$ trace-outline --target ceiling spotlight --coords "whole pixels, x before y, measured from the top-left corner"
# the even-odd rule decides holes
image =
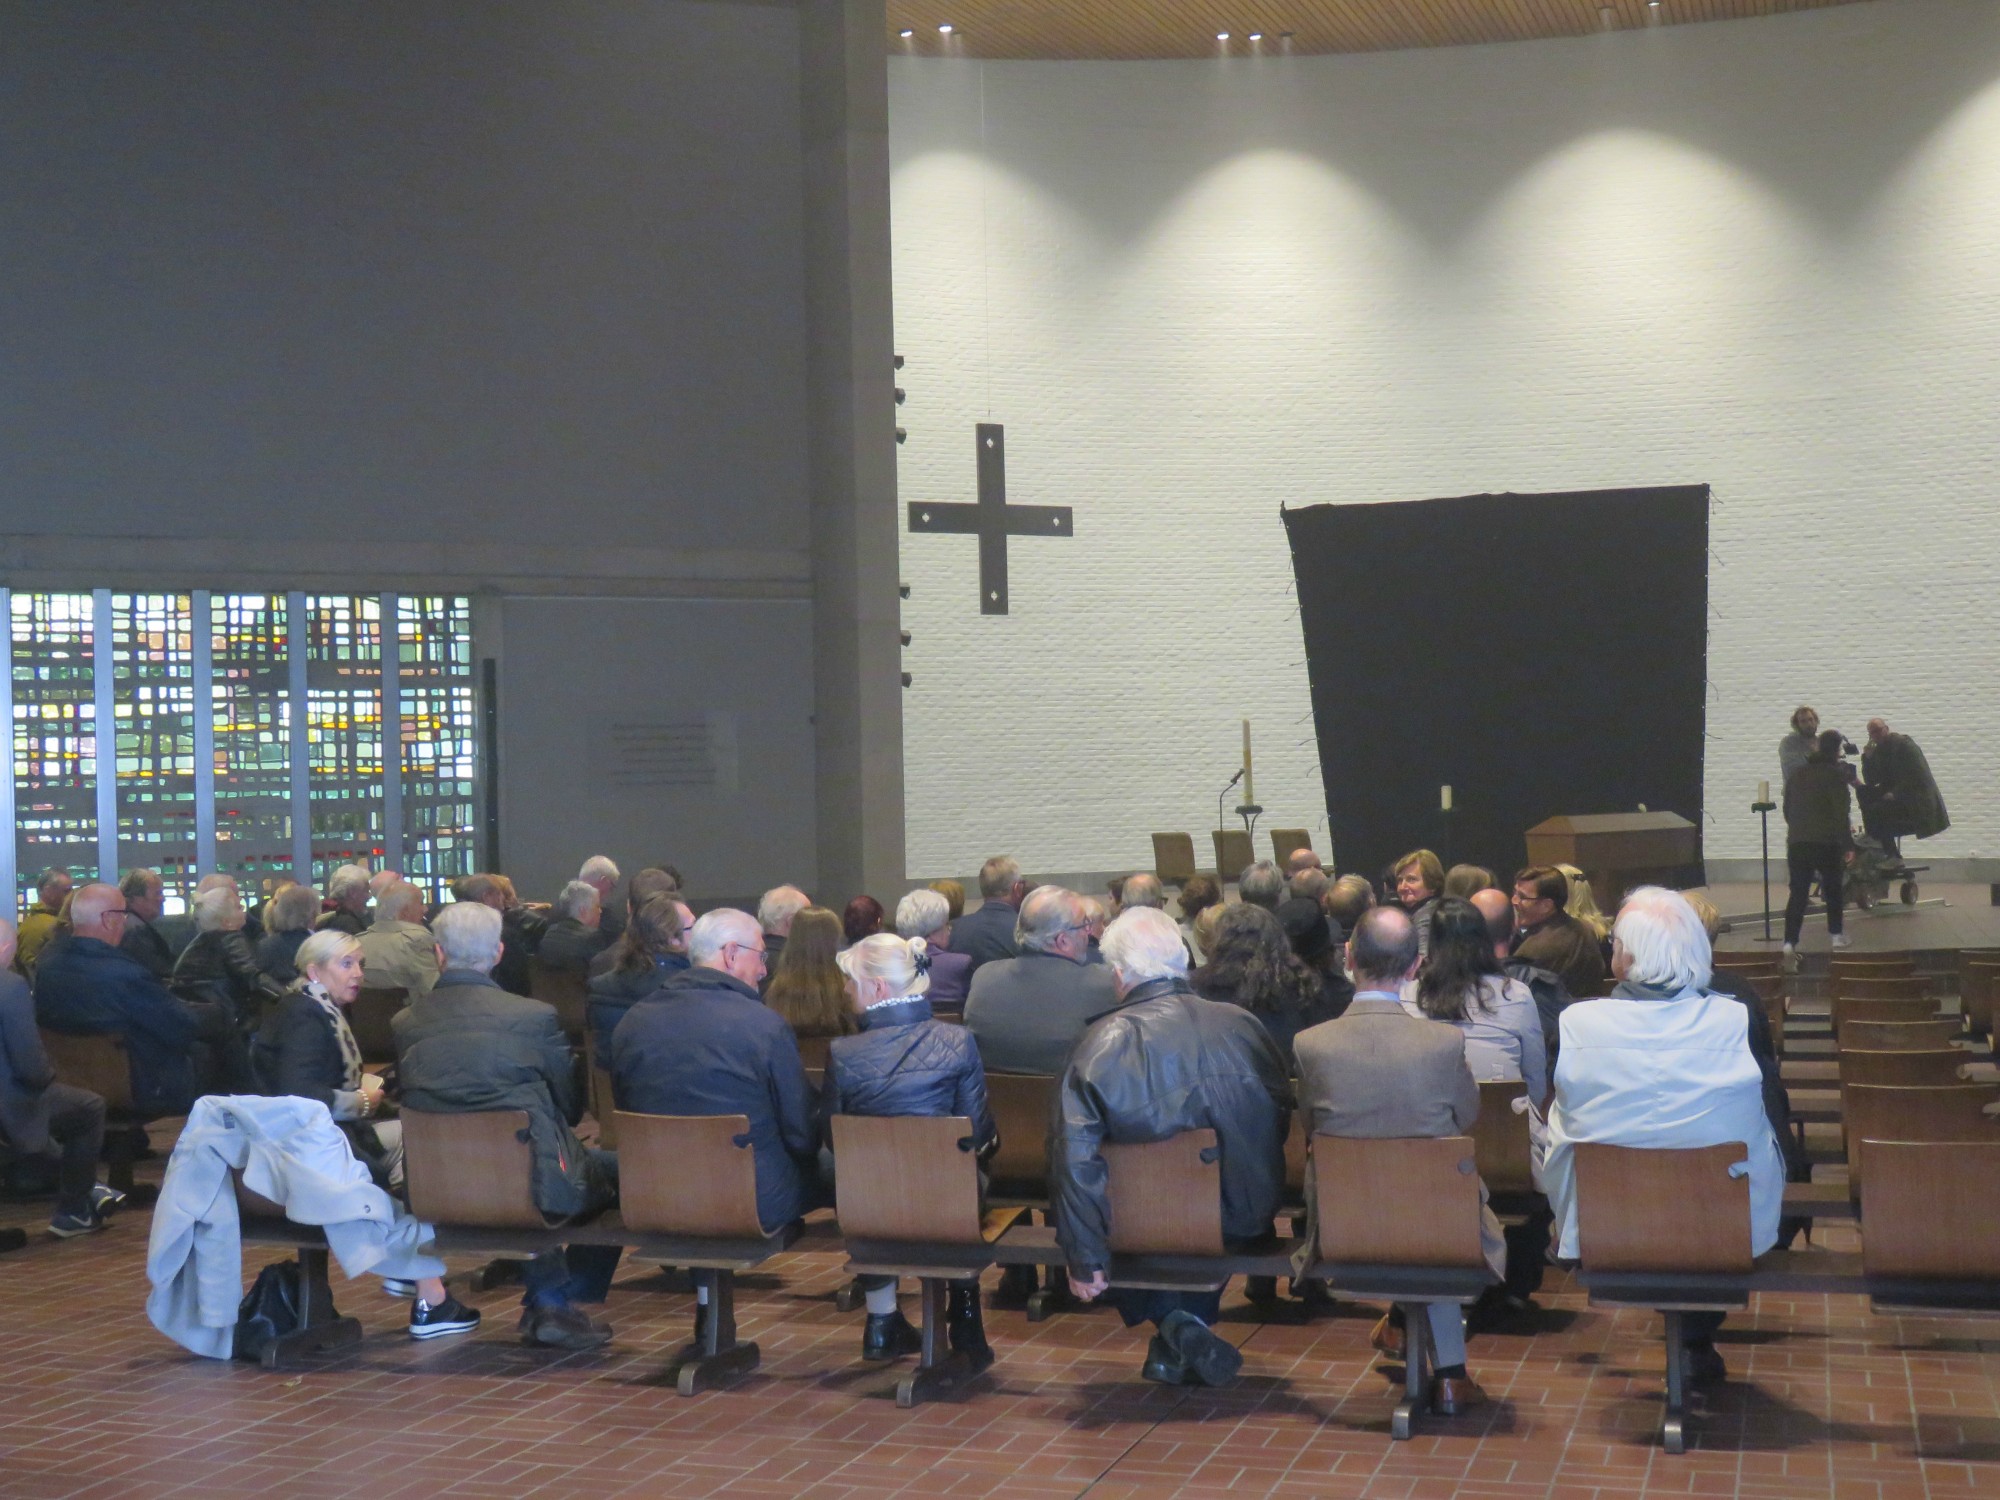
[[[913,37],[914,33],[913,29],[905,28],[899,32],[899,36],[904,39],[909,39]]]
[[[1253,32],[1248,34],[1248,40],[1255,42],[1260,42],[1263,38],[1263,33],[1259,32]]]
[[[950,23],[944,23],[939,25],[938,30],[941,34],[949,35],[953,33],[955,27]]]
[[[1216,33],[1216,39],[1224,43],[1230,39],[1230,33],[1226,31]]]

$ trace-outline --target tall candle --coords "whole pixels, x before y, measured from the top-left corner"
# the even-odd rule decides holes
[[[1449,812],[1453,809],[1453,797],[1452,788],[1448,783],[1440,787],[1440,811]]]
[[[1255,804],[1250,722],[1247,718],[1242,720],[1244,805],[1251,806]]]
[[[1768,803],[1770,799],[1770,784],[1768,780],[1760,780],[1758,787],[1757,799],[1758,803]]]

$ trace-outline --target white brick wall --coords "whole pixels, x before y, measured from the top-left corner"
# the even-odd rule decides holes
[[[2000,743],[2000,512],[1995,503],[2000,351],[2000,7],[1989,0],[1886,0],[1783,17],[1542,44],[1222,65],[891,62],[897,347],[907,357],[903,499],[973,500],[973,423],[1006,423],[1011,500],[1076,506],[1076,540],[1013,542],[1010,617],[979,615],[973,538],[904,535],[910,873],[960,871],[1004,847],[1035,868],[1107,869],[1146,863],[1151,829],[1207,830],[1249,716],[1267,825],[1326,826],[1280,505],[1700,482],[1713,485],[1707,852],[1754,855],[1750,799],[1799,700],[1853,736],[1878,712],[1925,744],[1955,822],[1925,853],[1950,858],[2000,855],[1992,747]],[[1379,648],[1394,663],[1394,622],[1382,621]]]

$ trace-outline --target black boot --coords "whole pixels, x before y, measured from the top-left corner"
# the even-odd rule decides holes
[[[994,1353],[984,1334],[978,1283],[951,1286],[948,1292],[947,1329],[948,1343],[951,1350],[967,1356],[975,1370],[984,1370],[994,1362]]]
[[[1037,1291],[1036,1267],[1011,1265],[1004,1268],[993,1296],[993,1305],[997,1308],[1017,1309],[1026,1307],[1029,1297]]]
[[[864,1360],[872,1362],[886,1362],[911,1354],[921,1353],[922,1336],[898,1309],[886,1314],[868,1314],[865,1320],[862,1355]]]

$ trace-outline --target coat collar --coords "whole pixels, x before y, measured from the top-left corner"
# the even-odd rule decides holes
[[[927,997],[919,995],[881,1002],[861,1012],[859,1016],[860,1027],[863,1031],[918,1023],[932,1018],[931,1006]]]
[[[439,989],[454,987],[484,987],[498,990],[502,987],[487,974],[471,969],[448,969],[441,973],[435,987]]]
[[[1175,994],[1183,994],[1193,997],[1194,992],[1184,976],[1169,976],[1143,982],[1127,991],[1117,1004],[1117,1009],[1123,1009],[1133,1005]]]

